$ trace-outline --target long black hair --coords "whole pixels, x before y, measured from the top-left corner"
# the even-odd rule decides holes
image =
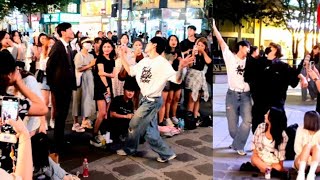
[[[166,54],[175,53],[179,54],[177,55],[181,54],[180,43],[178,37],[175,35],[171,35],[168,37],[167,44],[165,51]],[[175,48],[174,52],[172,52],[172,47],[170,47],[170,39],[174,37],[175,39],[176,37],[177,42],[177,46]]]
[[[108,40],[103,40],[100,47],[99,52],[99,56],[103,56],[104,52],[103,54],[103,48],[104,44],[108,43],[109,44],[111,45],[113,49],[110,53],[109,56],[110,60],[115,60],[116,57],[115,46],[113,42],[111,40],[107,39]]]
[[[0,49],[2,49],[2,46],[1,41],[5,38],[6,34],[9,34],[5,31],[0,31]]]
[[[282,134],[285,129],[286,129],[287,125],[287,118],[284,110],[276,107],[271,107],[269,111],[268,119],[270,123],[270,126],[267,125],[266,132],[268,128],[270,128],[270,132],[273,139],[275,143],[275,145],[274,147],[279,150],[279,145],[283,142],[283,138]]]

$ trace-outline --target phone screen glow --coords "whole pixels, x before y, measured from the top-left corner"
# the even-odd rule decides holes
[[[3,121],[6,120],[10,119],[17,120],[18,114],[18,109],[19,105],[18,102],[14,101],[3,101],[2,104],[1,116]]]

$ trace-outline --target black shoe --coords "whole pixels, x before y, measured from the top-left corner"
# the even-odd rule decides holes
[[[271,172],[271,177],[276,177],[281,179],[290,180],[290,175],[289,171],[279,171],[275,169],[272,169]]]

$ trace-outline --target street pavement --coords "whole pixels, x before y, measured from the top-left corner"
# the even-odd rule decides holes
[[[245,180],[258,179],[264,179],[264,174],[260,174],[249,172],[240,172],[239,169],[241,164],[245,162],[250,161],[251,154],[250,150],[252,139],[252,133],[250,133],[245,149],[247,152],[247,156],[242,156],[238,155],[235,151],[228,148],[228,146],[232,143],[232,139],[229,135],[225,107],[225,97],[228,86],[225,77],[218,77],[213,87],[213,155],[213,179],[225,179],[240,180],[247,179]],[[301,89],[298,87],[295,89],[290,88],[287,93],[288,95],[285,108],[288,119],[288,126],[295,123],[302,124],[305,111],[315,110],[316,101],[306,102],[301,101]],[[295,170],[291,169],[293,161],[285,161],[284,165],[288,169],[290,169],[291,179],[295,179],[296,174]],[[320,179],[318,176],[317,179]]]
[[[202,180],[209,180],[213,179],[213,146],[212,127],[199,127],[194,130],[186,130],[181,134],[168,138],[164,138],[165,142],[172,148],[177,155],[175,159],[167,163],[160,163],[155,160],[159,156],[148,147],[147,142],[139,146],[139,153],[135,156],[128,156],[124,157],[116,154],[108,149],[96,148],[88,144],[91,136],[90,130],[83,133],[77,133],[70,131],[72,123],[71,113],[69,112],[65,134],[66,143],[65,146],[65,152],[60,157],[60,165],[68,172],[75,174],[80,173],[79,177],[82,179],[95,180],[117,179],[122,180],[178,180],[182,179],[187,180],[193,180],[197,179]],[[88,178],[81,178],[82,168],[82,163],[84,158],[87,158],[89,162],[89,172],[90,174]],[[201,114],[212,114],[212,104],[208,102],[201,105]],[[48,133],[51,140],[53,131],[51,129]]]

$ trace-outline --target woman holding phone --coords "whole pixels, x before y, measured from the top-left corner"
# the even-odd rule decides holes
[[[0,142],[0,148],[2,152],[2,158],[0,159],[1,167],[1,178],[4,173],[2,170],[4,170],[10,173],[14,171],[14,174],[21,177],[23,179],[32,179],[32,174],[33,170],[31,148],[30,137],[26,128],[27,127],[21,125],[21,121],[26,115],[31,116],[42,116],[46,114],[48,110],[43,101],[29,89],[26,86],[23,81],[19,72],[16,68],[16,63],[14,59],[10,53],[6,52],[0,52],[0,96],[14,96],[7,94],[7,90],[9,86],[13,86],[23,94],[28,100],[19,99],[19,105],[18,120],[17,125],[12,123],[12,120],[9,120],[9,124],[14,126],[16,132],[21,135],[17,137],[19,140],[18,157],[14,150],[17,147],[14,145],[9,145],[8,143]],[[3,128],[8,125],[1,124]],[[13,130],[10,125],[11,131]]]

